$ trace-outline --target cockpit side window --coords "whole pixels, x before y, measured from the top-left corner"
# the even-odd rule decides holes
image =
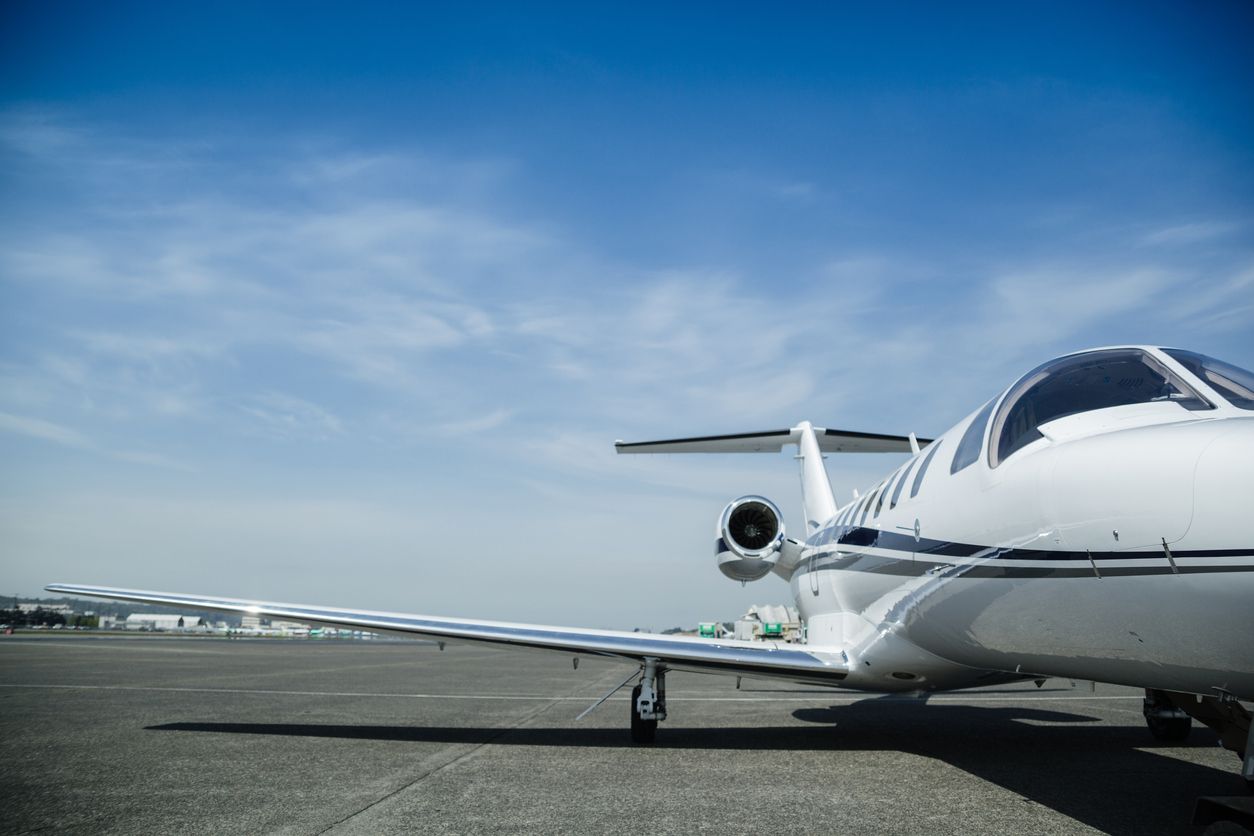
[[[1204,355],[1176,349],[1164,349],[1164,353],[1171,357],[1218,392],[1234,406],[1246,410],[1254,410],[1254,374],[1244,369]]]
[[[956,449],[951,467],[951,474],[956,473],[978,460],[983,446],[984,434],[990,414],[997,399],[995,398],[987,403],[973,420],[966,430]]]
[[[1189,410],[1206,410],[1215,408],[1150,354],[1136,349],[1116,349],[1092,352],[1062,358],[1040,366],[1021,379],[1012,389],[999,408],[990,433],[989,462],[993,468],[1018,450],[1042,437],[1039,426],[1065,416],[1112,407],[1153,402],[1174,402]]]

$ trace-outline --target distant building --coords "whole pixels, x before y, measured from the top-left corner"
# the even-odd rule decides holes
[[[58,604],[18,603],[18,611],[26,613],[32,613],[38,610],[43,610],[44,612],[55,613],[65,616],[69,616],[74,614],[74,610],[70,605]]]
[[[258,616],[242,616],[239,632],[253,635],[306,637],[310,635],[310,625],[298,622],[265,619]]]
[[[131,630],[171,630],[185,628],[203,627],[201,618],[172,614],[158,614],[136,613],[128,616],[125,623],[126,629]]]

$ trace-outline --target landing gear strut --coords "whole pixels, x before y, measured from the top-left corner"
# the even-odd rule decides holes
[[[1254,723],[1250,714],[1232,694],[1217,686],[1218,697],[1147,689],[1144,705],[1144,711],[1151,733],[1160,740],[1179,741],[1188,735],[1190,719],[1195,719],[1219,733],[1222,747],[1234,752],[1242,760],[1241,775],[1251,792],[1254,792]]]
[[[645,660],[640,683],[633,688],[631,702],[631,739],[637,743],[651,743],[654,739],[658,721],[666,719],[665,699],[664,670],[659,670],[656,658],[649,657]]]
[[[1174,704],[1163,691],[1147,689],[1143,704],[1143,713],[1150,731],[1156,739],[1167,742],[1182,742],[1190,735],[1192,721],[1189,715]]]

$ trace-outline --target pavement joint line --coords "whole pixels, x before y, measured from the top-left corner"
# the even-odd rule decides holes
[[[563,699],[577,699],[573,697],[557,697],[548,699],[547,704],[532,711],[513,725],[503,728],[486,740],[479,743],[444,763],[427,771],[408,783],[382,796],[371,803],[335,822],[318,832],[315,836],[321,836],[366,813],[370,810],[435,775],[459,764],[471,757],[479,751],[512,731],[516,730],[555,706]],[[598,682],[610,676],[606,673]]]
[[[387,793],[361,808],[334,822],[318,832],[315,836],[320,836],[333,830],[379,805],[435,775],[462,762],[483,748],[552,707],[555,702],[551,700],[548,705],[543,706],[531,712],[515,725],[500,729],[488,739],[472,746],[444,763],[425,771],[407,783]]]
[[[0,688],[56,689],[67,690],[108,690],[162,692],[342,697],[370,697],[418,699],[510,700],[525,701],[588,701],[588,696],[505,695],[424,694],[302,691],[141,686],[0,683]],[[1141,695],[1047,696],[1040,695],[1022,696],[930,696],[926,698],[904,697],[887,697],[870,692],[851,693],[813,693],[807,696],[789,697],[691,697],[667,696],[667,702],[818,702],[830,700],[858,700],[877,699],[901,703],[964,702],[1079,701],[1142,700]],[[614,697],[608,701],[629,701],[630,697]]]

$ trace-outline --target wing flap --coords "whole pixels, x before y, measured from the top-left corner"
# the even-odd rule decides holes
[[[257,616],[335,627],[346,627],[399,636],[417,637],[527,649],[609,656],[643,663],[645,657],[659,659],[668,669],[783,678],[834,685],[847,676],[847,666],[839,649],[766,642],[722,641],[685,637],[448,618],[188,595],[106,587],[53,584],[45,588],[52,592],[232,614]]]

